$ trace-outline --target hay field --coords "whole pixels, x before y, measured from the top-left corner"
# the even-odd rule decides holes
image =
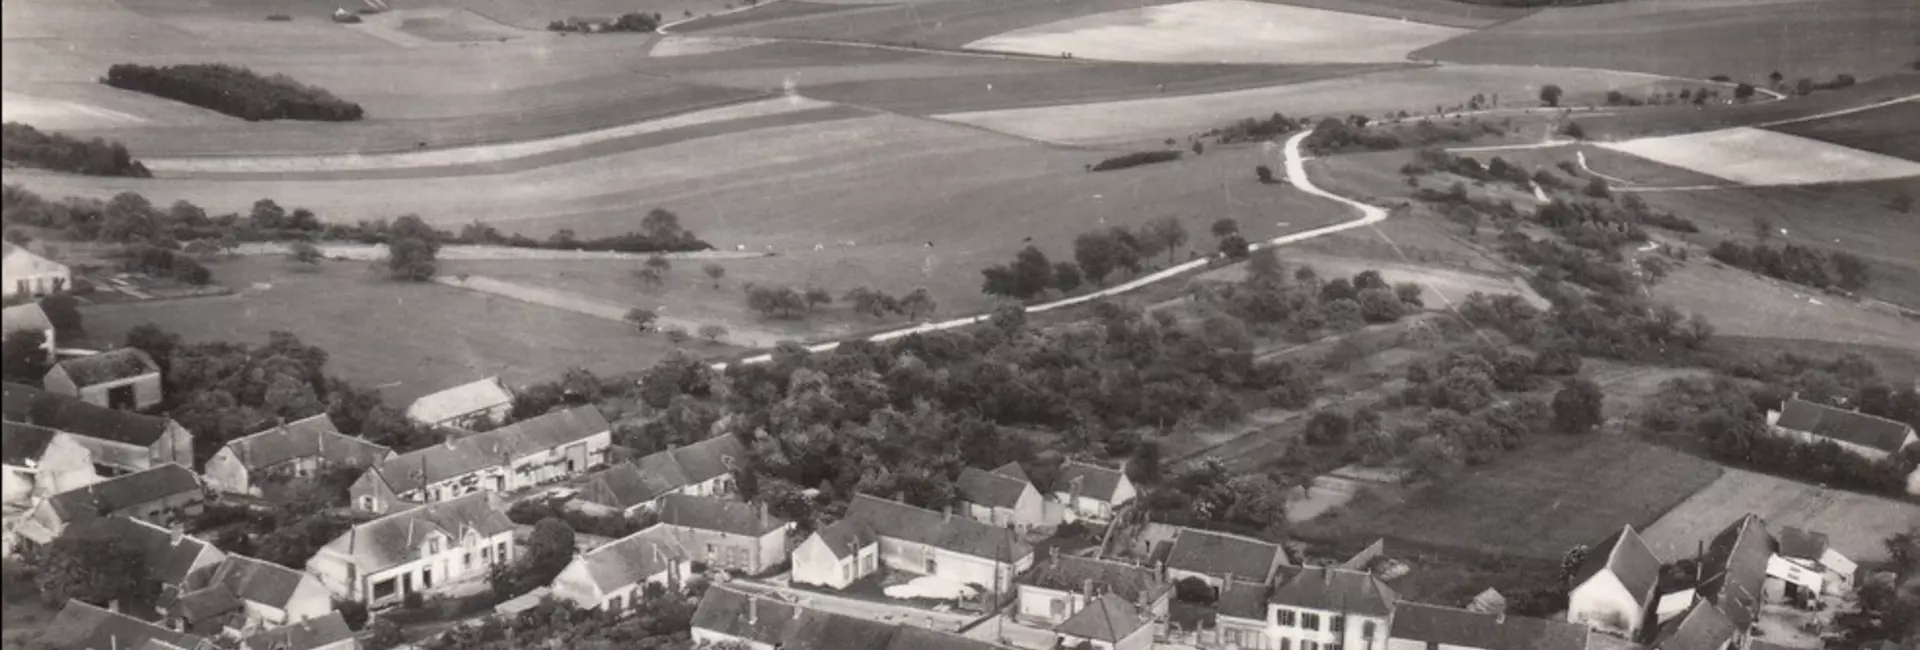
[[[1746,127],[1738,127],[1709,132],[1604,143],[1599,146],[1747,185],[1792,185],[1882,180],[1920,175],[1920,163],[1788,134]]]
[[[966,49],[1054,56],[1069,52],[1073,58],[1141,62],[1290,63],[1317,62],[1367,63],[1404,61],[1410,51],[1464,34],[1466,30],[1340,12],[1240,0],[1198,0],[1182,3],[1104,12],[1010,31],[966,44]]]
[[[1656,300],[1669,303],[1685,312],[1704,314],[1715,326],[1717,332],[1737,336],[1819,340],[1920,350],[1920,320],[1907,319],[1889,310],[1875,309],[1854,301],[1727,267],[1700,256],[1674,270],[1650,291]]]
[[[1914,100],[1846,115],[1772,127],[1771,130],[1851,148],[1887,155],[1911,161],[1920,161],[1920,97]]]
[[[1513,7],[1446,0],[1280,0],[1284,4],[1457,28],[1478,29],[1527,16],[1538,9],[1528,7]]]
[[[1506,97],[1534,96],[1543,84],[1558,84],[1569,93],[1600,92],[1645,84],[1644,75],[1588,70],[1557,70],[1512,66],[1446,66],[1371,73],[1281,86],[1183,96],[1116,101],[1041,108],[952,113],[936,117],[1040,140],[1070,144],[1089,144],[1178,137],[1220,126],[1245,117],[1264,116],[1278,110],[1290,117],[1388,113],[1400,110],[1425,111],[1436,105],[1459,105],[1475,94],[1496,94]]]
[[[1657,555],[1668,561],[1694,555],[1698,542],[1707,540],[1741,516],[1750,513],[1763,517],[1776,534],[1785,525],[1826,533],[1832,546],[1853,560],[1864,563],[1884,561],[1886,557],[1883,540],[1920,522],[1920,505],[1843,491],[1825,490],[1809,484],[1728,467],[1716,482],[1695,494],[1641,533]]]
[[[1548,66],[1593,67],[1705,78],[1719,74],[1760,82],[1775,69],[1792,78],[1830,79],[1837,74],[1851,74],[1863,79],[1899,71],[1920,52],[1912,36],[1920,31],[1920,14],[1911,3],[1880,0],[1836,0],[1792,2],[1702,1],[1684,2],[1625,2],[1549,9],[1415,52],[1416,58],[1475,63],[1529,63]]]
[[[1054,0],[927,0],[848,7],[838,11],[815,10],[793,11],[775,9],[790,0],[783,0],[762,8],[714,19],[710,28],[697,21],[675,29],[679,32],[803,39],[834,40],[956,49],[974,41],[1014,30],[1098,13],[1172,3],[1178,0],[1077,0],[1071,3]]]

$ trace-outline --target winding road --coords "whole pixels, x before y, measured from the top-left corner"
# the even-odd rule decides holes
[[[1286,176],[1295,187],[1308,194],[1340,203],[1359,211],[1360,217],[1350,221],[1285,235],[1253,244],[1255,250],[1281,246],[1382,222],[1390,215],[1387,210],[1329,192],[1313,184],[1304,167],[1305,159],[1301,149],[1303,141],[1314,131],[1310,129],[1293,135],[1285,143],[1282,152]],[[1189,261],[1119,285],[1087,294],[1025,307],[1026,313],[1041,313],[1074,306],[1127,293],[1207,267],[1213,258],[1208,257]],[[916,334],[955,329],[985,322],[992,314],[978,314],[971,316],[924,324],[877,334],[864,339],[876,342],[885,342]],[[808,346],[808,350],[815,353],[832,351],[840,345],[840,340]],[[738,361],[744,364],[766,363],[772,359],[771,354],[763,354]],[[712,365],[717,370],[724,370],[729,364],[723,362]]]

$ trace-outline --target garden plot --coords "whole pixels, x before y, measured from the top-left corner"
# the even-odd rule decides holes
[[[1411,51],[1464,34],[1466,30],[1342,12],[1238,0],[1200,0],[1192,2],[1118,10],[1063,20],[1004,33],[967,44],[968,49],[1056,56],[1069,53],[1073,58],[1147,62],[1298,63],[1327,62],[1356,63],[1404,61]]]
[[[1753,186],[1794,185],[1864,181],[1920,176],[1920,163],[1802,137],[1760,129],[1742,127],[1700,133],[1640,139],[1599,145],[1604,147],[1670,165]]]
[[[1719,479],[1675,507],[1642,533],[1656,555],[1669,561],[1691,556],[1699,545],[1747,513],[1764,518],[1777,535],[1780,527],[1791,526],[1826,534],[1832,547],[1854,560],[1865,563],[1886,560],[1883,541],[1920,521],[1920,506],[1884,498],[1821,488],[1813,485],[1729,467]]]

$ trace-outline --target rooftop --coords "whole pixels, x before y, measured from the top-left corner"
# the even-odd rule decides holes
[[[322,414],[278,425],[272,428],[229,441],[227,447],[241,464],[250,469],[260,469],[303,458],[323,458],[335,464],[351,467],[367,467],[388,457],[392,452],[387,447],[340,433],[328,415]]]
[[[1636,599],[1647,599],[1652,597],[1652,590],[1657,585],[1661,563],[1631,525],[1624,525],[1622,529],[1588,550],[1572,583],[1576,586],[1582,584],[1601,571],[1610,569]]]
[[[26,401],[24,421],[76,435],[145,447],[151,445],[163,436],[171,422],[165,418],[138,414],[95,405],[73,397],[42,391],[35,391],[29,396],[22,392]],[[16,408],[10,405],[7,410],[11,413]]]
[[[137,648],[153,639],[189,650],[199,647],[205,641],[199,637],[169,630],[163,627],[79,601],[69,601],[48,625],[41,641],[55,648]]]
[[[313,650],[354,637],[353,633],[337,610],[323,616],[260,632],[244,638],[242,642],[246,650]]]
[[[122,348],[114,350],[85,356],[69,358],[58,362],[55,367],[65,372],[76,386],[84,387],[130,379],[150,374],[158,376],[159,367],[146,352],[136,348]]]
[[[760,537],[785,528],[787,521],[769,515],[764,504],[751,504],[724,498],[671,494],[662,499],[658,521],[669,525],[755,537]]]
[[[958,553],[1005,562],[1013,562],[1032,553],[1032,548],[1010,530],[949,513],[938,512],[858,493],[849,506],[845,519],[857,521],[869,527],[878,535],[920,543]]]
[[[176,539],[172,530],[153,523],[121,515],[81,523],[66,534],[105,536],[129,542],[140,551],[152,577],[162,585],[177,586],[186,584],[196,565],[204,558],[209,562],[217,561],[223,553],[212,544],[194,536],[182,534]]]
[[[743,461],[746,452],[739,440],[731,435],[723,435],[683,447],[659,452],[597,472],[587,477],[580,490],[581,498],[594,503],[625,509],[653,501],[661,496],[686,486],[707,481],[732,471]]]
[[[53,440],[60,433],[52,429],[9,421],[0,423],[0,462],[19,467],[24,467],[38,463]]]
[[[1078,592],[1090,586],[1098,593],[1112,593],[1132,602],[1157,600],[1171,589],[1170,585],[1158,577],[1152,569],[1126,563],[1068,555],[1057,555],[1037,563],[1033,569],[1018,579],[1019,584],[1070,592]]]
[[[426,395],[415,400],[406,410],[406,416],[413,420],[433,424],[437,424],[472,413],[511,404],[513,400],[512,394],[496,376],[486,378]]]
[[[1015,508],[1020,498],[1031,486],[1026,480],[971,467],[966,467],[960,474],[956,486],[961,498],[968,502],[994,508]]]
[[[1659,628],[1651,645],[1652,650],[1721,650],[1727,642],[1734,638],[1738,628],[1713,604],[1702,601],[1696,603],[1685,616],[1668,622]]]
[[[491,504],[492,492],[479,491],[448,500],[419,506],[357,525],[330,542],[323,549],[337,554],[354,563],[363,575],[412,561],[429,534],[438,533],[456,541],[469,528],[484,538],[513,530],[513,525],[503,512]]]
[[[1392,614],[1396,597],[1392,589],[1371,574],[1330,567],[1307,567],[1285,571],[1291,575],[1270,592],[1267,602],[1289,607],[1384,617]]]
[[[0,310],[0,332],[9,333],[24,331],[42,332],[53,329],[50,320],[38,303],[27,303],[18,305],[8,306]]]
[[[1055,632],[1080,638],[1115,643],[1127,638],[1148,624],[1131,602],[1114,594],[1101,594],[1090,601],[1084,608],[1055,627]]]
[[[661,527],[655,526],[603,545],[581,555],[577,561],[586,563],[587,574],[602,591],[609,591],[640,583],[667,570],[673,561],[683,559],[687,555],[674,538]]]
[[[1287,565],[1289,561],[1283,548],[1276,544],[1248,537],[1223,532],[1192,528],[1182,528],[1175,536],[1165,561],[1167,568],[1218,577],[1237,576],[1256,581],[1265,581],[1270,576],[1274,565]]]
[[[1902,449],[1908,437],[1913,434],[1912,426],[1889,419],[1794,398],[1787,401],[1776,424],[1782,428],[1799,431],[1892,453]]]
[[[1072,494],[1077,484],[1080,496],[1112,502],[1124,475],[1121,471],[1079,461],[1069,460],[1061,468],[1054,484],[1054,492]]]
[[[1479,613],[1454,608],[1410,602],[1400,602],[1393,616],[1392,637],[1397,640],[1412,640],[1442,647],[1455,646],[1495,650],[1585,650],[1589,631],[1582,625],[1563,621]]]
[[[115,513],[133,506],[201,490],[202,486],[193,472],[178,464],[169,463],[136,473],[110,478],[86,487],[54,495],[46,503],[68,524],[92,520],[102,513]]]
[[[1762,592],[1767,566],[1776,546],[1763,521],[1757,516],[1748,513],[1722,531],[1708,543],[1705,556],[1701,561],[1701,569],[1705,578],[1698,588],[1699,592],[1718,606],[1722,614],[1738,629],[1744,629],[1758,617],[1764,596]]]
[[[597,409],[589,405],[550,413],[485,432],[459,438],[387,459],[378,466],[380,475],[397,494],[420,489],[427,485],[488,468],[501,466],[515,459],[566,445],[610,430],[610,426]]]

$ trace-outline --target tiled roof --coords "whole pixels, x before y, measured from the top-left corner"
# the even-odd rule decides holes
[[[1032,548],[1009,530],[960,516],[928,510],[859,493],[848,508],[846,518],[859,521],[872,528],[879,535],[923,544],[966,555],[1012,563],[1032,553]]]
[[[260,632],[244,638],[242,642],[246,650],[313,650],[349,639],[355,636],[339,612],[330,612],[325,615]]]
[[[192,471],[172,462],[139,472],[107,479],[91,485],[52,496],[47,503],[65,522],[72,523],[91,520],[102,512],[114,513],[133,506],[202,490],[198,478]]]
[[[582,406],[550,413],[485,432],[459,438],[387,459],[378,466],[380,475],[397,494],[419,489],[429,484],[465,475],[485,468],[502,466],[514,459],[566,445],[610,430],[610,425],[593,406]]]
[[[1021,497],[1030,486],[1027,481],[967,466],[960,474],[956,486],[961,498],[968,502],[994,508],[1014,508]]]
[[[188,621],[197,623],[220,617],[232,612],[240,611],[243,607],[238,597],[230,590],[222,586],[216,586],[183,594],[179,597],[175,608],[179,616]]]
[[[1089,601],[1084,608],[1055,627],[1056,632],[1081,638],[1114,643],[1126,638],[1147,624],[1138,611],[1130,602],[1114,594],[1102,594]]]
[[[164,586],[179,586],[186,583],[196,564],[205,556],[219,557],[220,551],[207,541],[184,533],[176,542],[171,529],[123,515],[117,515],[81,524],[70,530],[69,534],[109,537],[125,541],[139,549],[152,578]]]
[[[1061,467],[1054,485],[1054,493],[1073,494],[1073,486],[1078,482],[1080,496],[1111,502],[1124,475],[1121,471],[1077,461],[1069,460]]]
[[[77,601],[69,601],[48,625],[40,640],[54,648],[75,649],[137,648],[151,640],[156,639],[180,648],[191,649],[201,646],[206,641],[199,637],[169,630],[154,624]]]
[[[159,367],[147,353],[137,348],[121,348],[115,350],[61,360],[56,366],[64,371],[76,386],[83,387],[128,379],[159,372]]]
[[[783,650],[885,650],[890,643],[897,626],[893,624],[848,616],[808,610],[803,612],[796,624],[790,631],[787,642],[779,647]]]
[[[426,395],[415,400],[406,410],[406,415],[409,419],[429,423],[439,423],[475,412],[512,404],[513,397],[496,376],[479,380]]]
[[[1888,419],[1798,399],[1790,399],[1785,405],[1779,418],[1775,424],[1781,428],[1810,433],[1835,440],[1848,442],[1888,452],[1898,452],[1913,430],[1909,425]]]
[[[1237,578],[1229,582],[1225,583],[1219,591],[1215,604],[1218,615],[1250,620],[1265,620],[1268,610],[1267,599],[1270,588],[1267,584],[1256,581],[1245,581]]]
[[[78,399],[54,393],[40,392],[31,399],[26,422],[85,437],[125,443],[143,447],[150,446],[166,432],[169,422],[166,418],[145,415],[98,406]]]
[[[25,422],[30,419],[32,406],[43,391],[35,387],[11,382],[0,384],[0,412],[6,421]]]
[[[686,486],[711,480],[744,465],[746,450],[737,437],[722,435],[679,448],[657,452],[591,475],[581,488],[580,496],[587,501],[624,509],[652,501],[663,495]]]
[[[1721,650],[1727,642],[1735,637],[1738,629],[1719,608],[1708,602],[1702,601],[1696,603],[1686,615],[1662,625],[1659,629],[1651,646],[1652,650]]]
[[[780,599],[757,594],[751,595],[723,586],[715,585],[707,589],[692,618],[692,627],[768,645],[781,646],[788,638],[802,610]]]
[[[746,450],[738,437],[728,434],[710,438],[672,450],[672,456],[689,483],[700,483],[729,473],[745,464]]]
[[[230,555],[213,573],[208,586],[224,588],[240,599],[263,604],[282,609],[287,608],[301,583],[310,578],[308,574],[262,560],[239,555]]]
[[[436,531],[453,540],[459,540],[465,529],[472,527],[482,538],[513,530],[513,523],[500,511],[495,509],[490,501],[493,495],[489,492],[479,491],[448,500],[419,506],[357,525],[327,544],[324,548],[351,560],[363,575],[395,566],[413,559],[426,535]]]
[[[24,331],[43,332],[53,328],[49,319],[41,306],[37,302],[10,306],[0,309],[0,332],[9,333]]]
[[[38,463],[46,449],[59,432],[52,429],[15,422],[0,422],[0,462],[15,466],[26,466],[28,462]]]
[[[877,542],[877,536],[874,530],[861,521],[843,519],[815,532],[822,540],[836,558],[845,558],[853,556],[859,549]]]
[[[1828,536],[1823,533],[1807,531],[1799,528],[1788,526],[1781,529],[1778,538],[1778,551],[1780,555],[1787,557],[1817,560],[1822,558],[1829,545]]]
[[[1588,550],[1580,568],[1571,584],[1580,585],[1604,569],[1611,569],[1631,595],[1637,599],[1647,599],[1652,597],[1652,589],[1657,584],[1661,563],[1631,525],[1624,525],[1622,529]]]
[[[886,646],[886,650],[995,650],[1007,648],[1000,645],[953,634],[902,624],[897,626],[890,643]]]
[[[1166,561],[1167,568],[1220,577],[1231,575],[1261,582],[1268,578],[1277,556],[1279,565],[1289,564],[1284,549],[1279,545],[1247,537],[1203,529],[1183,528],[1176,534]]]
[[[1296,571],[1286,570],[1292,575],[1269,593],[1268,602],[1283,606],[1375,616],[1386,616],[1392,613],[1396,598],[1394,592],[1371,574],[1328,567],[1307,567]]]
[[[1400,602],[1393,616],[1392,637],[1397,640],[1410,640],[1443,647],[1453,646],[1492,650],[1585,650],[1588,630],[1580,624],[1527,617],[1482,614],[1453,608],[1418,603]]]
[[[666,524],[702,530],[757,537],[763,536],[785,527],[788,521],[768,515],[763,505],[751,504],[724,498],[673,494],[662,499],[658,521]]]
[[[387,457],[392,452],[387,447],[340,433],[328,415],[322,414],[287,423],[256,433],[229,441],[226,445],[247,469],[260,469],[303,458],[322,458],[337,465],[349,467],[367,467]]]
[[[1017,461],[1011,461],[1003,465],[992,470],[993,474],[1010,477],[1031,484],[1031,480],[1021,466]]]
[[[1761,590],[1766,577],[1766,568],[1776,546],[1764,523],[1758,516],[1748,514],[1724,529],[1709,542],[1701,567],[1705,578],[1697,590],[1715,604],[1737,629],[1744,629],[1758,617],[1764,595]]]
[[[1159,578],[1152,569],[1126,563],[1068,555],[1058,555],[1037,563],[1033,569],[1017,580],[1019,584],[1070,592],[1081,592],[1090,582],[1095,593],[1112,593],[1132,602],[1157,600],[1171,588],[1169,584]]]
[[[605,544],[581,555],[577,561],[584,562],[589,576],[602,591],[611,591],[639,583],[668,570],[672,562],[685,556],[684,550],[666,529],[658,525]]]

